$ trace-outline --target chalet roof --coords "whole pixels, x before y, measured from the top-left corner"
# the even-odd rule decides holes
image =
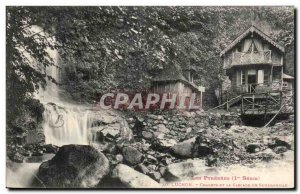
[[[294,79],[294,77],[286,74],[284,72],[283,74],[283,79]]]
[[[230,50],[244,38],[251,33],[253,33],[253,32],[257,34],[263,38],[265,40],[278,49],[282,52],[286,52],[285,51],[284,47],[278,44],[274,41],[267,35],[259,29],[253,25],[245,31],[233,41],[221,52],[221,56],[222,56]]]
[[[197,85],[191,82],[190,82],[183,76],[181,67],[180,66],[177,62],[173,62],[175,63],[170,64],[157,76],[151,81],[156,82],[167,82],[180,81],[190,86],[194,89],[198,91],[199,89]]]

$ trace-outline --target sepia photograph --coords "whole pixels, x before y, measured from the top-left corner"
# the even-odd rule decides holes
[[[201,189],[255,189],[290,190],[296,188],[295,103],[296,67],[295,52],[295,6],[5,6],[5,28],[6,70],[6,188],[11,189],[151,189],[167,190],[182,189],[188,190]]]

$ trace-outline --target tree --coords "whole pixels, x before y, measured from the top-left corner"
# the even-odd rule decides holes
[[[196,66],[198,78],[195,82],[206,87],[211,95],[222,82],[222,64],[219,54],[237,35],[250,26],[253,21],[274,39],[285,46],[287,50],[287,69],[292,75],[293,70],[294,20],[294,11],[292,7],[7,7],[7,91],[9,114],[13,116],[18,112],[24,99],[30,99],[35,90],[45,85],[47,79],[54,80],[41,70],[49,65],[53,65],[53,61],[48,57],[47,48],[57,49],[62,59],[63,79],[61,85],[77,100],[84,100],[90,103],[99,94],[112,90],[125,89],[135,91],[149,88],[151,80],[162,70],[176,61],[183,67],[190,65]],[[38,26],[41,32],[32,32],[33,26]],[[33,67],[32,60],[28,60],[27,54],[33,60],[38,68]]]
[[[41,23],[48,23],[43,21],[44,16],[42,10],[32,7],[7,7],[6,14],[7,14],[6,43],[6,59],[7,63],[6,67],[7,89],[7,121],[9,125],[19,116],[24,113],[25,108],[29,108],[25,106],[32,103],[27,102],[32,99],[34,92],[39,89],[40,86],[44,87],[46,83],[46,78],[55,81],[42,70],[49,65],[53,65],[53,61],[47,51],[48,47],[54,49],[53,42],[49,41],[49,37],[45,31],[35,26]]]

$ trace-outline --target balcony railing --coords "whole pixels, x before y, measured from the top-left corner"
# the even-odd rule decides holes
[[[225,65],[226,67],[230,67],[231,65],[235,65],[242,64],[240,65],[247,64],[259,64],[268,63],[272,63],[272,61],[271,50],[264,50],[266,51],[256,52],[235,52],[233,53],[225,59]]]
[[[277,91],[281,90],[281,83],[279,82],[271,82],[273,83],[263,84],[245,84],[238,86],[233,87],[234,90],[239,93],[262,93],[266,92]]]

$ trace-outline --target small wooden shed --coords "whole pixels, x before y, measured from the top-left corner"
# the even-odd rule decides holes
[[[179,106],[180,100],[183,96],[187,96],[185,100],[185,106],[188,107],[191,105],[190,102],[193,92],[196,96],[194,103],[194,105],[199,106],[202,110],[203,92],[205,92],[205,87],[198,86],[194,83],[194,79],[196,71],[193,67],[189,67],[182,69],[177,62],[171,64],[160,73],[153,79],[151,84],[151,88],[153,92],[161,95],[167,93],[170,98],[173,93],[177,95],[175,107]]]

